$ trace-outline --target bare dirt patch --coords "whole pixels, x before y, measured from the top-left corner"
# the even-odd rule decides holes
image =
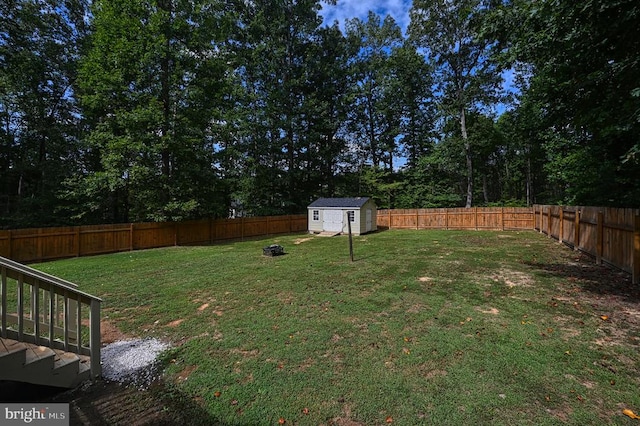
[[[311,240],[314,238],[312,237],[308,237],[306,238],[300,238],[295,240],[294,243],[296,245],[298,245]]]
[[[101,323],[101,340],[103,345],[106,344],[112,343],[119,340],[125,340],[130,337],[120,331],[111,321],[107,320],[103,320]]]
[[[184,323],[184,319],[180,319],[172,321],[167,324],[168,327],[175,327],[179,326],[183,321]]]
[[[497,309],[492,307],[487,309],[483,309],[479,307],[477,307],[476,310],[480,312],[485,314],[498,315],[500,311]]]
[[[419,313],[426,309],[426,305],[419,303],[415,304],[414,304],[409,307],[406,312],[409,313]]]
[[[101,341],[103,345],[109,344],[119,340],[126,340],[132,337],[127,335],[118,329],[116,325],[111,321],[107,319],[102,319],[100,323]],[[90,323],[88,319],[82,319],[82,325],[89,327]]]
[[[525,273],[504,268],[502,268],[496,273],[491,276],[491,279],[495,282],[504,282],[506,286],[510,288],[519,287],[526,287],[531,286],[534,282],[531,276]]]
[[[187,380],[190,376],[198,367],[195,365],[191,365],[187,366],[179,373],[177,377],[177,381],[183,381]]]
[[[447,371],[443,370],[436,369],[434,370],[429,371],[423,376],[427,379],[431,379],[439,377],[443,377],[447,375],[448,374]]]
[[[340,417],[336,417],[331,420],[330,424],[338,426],[363,426],[365,424],[351,420],[352,415],[352,411],[351,407],[346,403],[343,407],[342,414]]]
[[[243,357],[252,358],[256,357],[259,355],[260,351],[257,349],[250,350],[240,349],[235,348],[230,350],[230,353],[242,355]]]

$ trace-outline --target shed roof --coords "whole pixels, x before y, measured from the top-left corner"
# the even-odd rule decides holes
[[[353,198],[320,198],[311,203],[308,207],[310,208],[317,207],[324,207],[329,208],[333,207],[340,208],[360,208],[371,198],[367,197],[355,197]]]

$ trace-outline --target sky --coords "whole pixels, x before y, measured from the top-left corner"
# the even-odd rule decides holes
[[[344,28],[344,24],[347,19],[356,18],[366,20],[369,10],[374,11],[383,17],[390,14],[405,34],[409,21],[409,11],[412,4],[411,0],[337,0],[337,5],[333,6],[322,2],[322,9],[320,13],[324,20],[324,25],[332,25],[334,21],[338,21],[341,28]]]

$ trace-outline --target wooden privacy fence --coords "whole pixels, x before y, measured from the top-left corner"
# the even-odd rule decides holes
[[[211,219],[182,222],[138,223],[46,228],[0,231],[0,256],[20,262],[33,262],[65,258],[180,245],[208,244],[218,241],[287,233],[307,231],[307,214],[299,215],[258,217],[229,219]]]
[[[536,229],[561,242],[594,256],[598,263],[606,262],[632,274],[633,282],[640,283],[640,209],[626,209],[587,207],[570,207],[537,205],[532,208],[495,207],[379,210],[377,214],[377,228],[404,229],[517,230],[529,230]],[[209,244],[218,241],[307,231],[307,214],[297,215],[155,223],[138,223],[12,230],[0,231],[0,255],[21,262],[33,262],[64,258],[179,245]]]
[[[392,229],[439,229],[480,230],[532,230],[534,225],[533,208],[499,207],[476,207],[474,208],[451,208],[378,210],[377,217],[377,226]]]
[[[535,229],[574,248],[595,257],[597,264],[605,262],[632,274],[632,280],[634,284],[640,283],[640,209],[608,208],[596,207],[534,205]]]

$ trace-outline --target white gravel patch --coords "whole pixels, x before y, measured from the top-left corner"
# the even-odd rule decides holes
[[[162,352],[170,348],[171,346],[156,339],[135,339],[131,340],[117,341],[108,345],[101,349],[102,375],[104,379],[121,383],[132,383],[142,387],[147,386],[155,380],[158,374],[155,367],[157,357]]]

